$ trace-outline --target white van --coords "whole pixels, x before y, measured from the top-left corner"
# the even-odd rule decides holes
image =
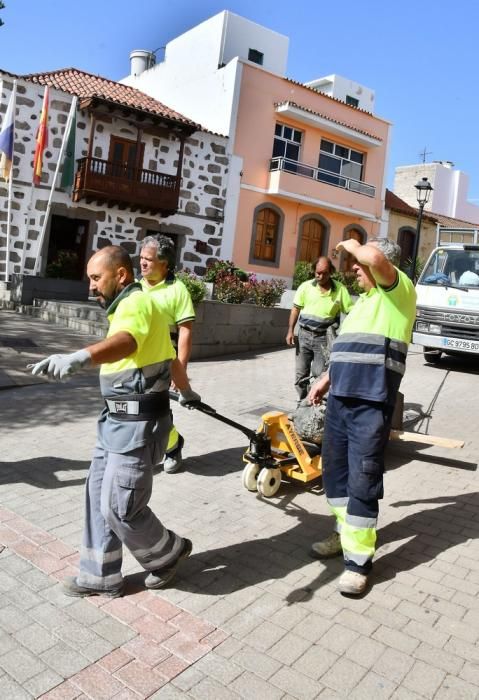
[[[425,360],[431,364],[439,363],[442,353],[457,354],[479,355],[479,229],[457,229],[438,227],[437,245],[427,262],[416,286],[417,296],[417,314],[413,334],[413,343],[423,346]]]

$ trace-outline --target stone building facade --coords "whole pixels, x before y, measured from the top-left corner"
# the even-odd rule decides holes
[[[71,274],[80,279],[85,275],[85,265],[92,252],[108,244],[120,244],[134,257],[138,255],[141,241],[148,234],[162,232],[175,241],[178,268],[188,267],[197,274],[203,274],[210,259],[222,258],[223,225],[228,169],[226,138],[212,133],[135,89],[79,71],[70,70],[19,77],[0,71],[0,124],[4,117],[15,79],[17,84],[9,262],[9,273],[32,274],[37,256],[41,255],[40,274],[57,261],[59,251],[70,251],[70,264],[77,268]],[[78,95],[76,122],[76,178],[72,193],[61,188],[58,176],[41,252],[39,242],[73,95]],[[50,92],[48,119],[48,144],[43,156],[43,171],[40,185],[32,187],[33,163],[36,136],[46,84]],[[175,207],[162,205],[162,188],[152,186],[139,203],[133,194],[135,183],[161,183],[165,177],[177,182]],[[78,180],[82,162],[97,172],[107,173],[108,186],[104,192],[78,190]],[[3,181],[0,185],[0,275],[4,280],[6,255],[8,187]],[[115,176],[124,192],[117,198]],[[136,170],[128,162],[138,157]]]

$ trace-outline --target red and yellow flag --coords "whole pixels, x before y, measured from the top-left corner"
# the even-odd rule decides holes
[[[40,119],[36,140],[36,145],[33,164],[33,185],[39,185],[41,180],[42,170],[43,153],[48,144],[48,117],[49,95],[49,89],[46,85],[43,101],[43,104]]]

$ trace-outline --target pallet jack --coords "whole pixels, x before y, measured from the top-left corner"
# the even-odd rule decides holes
[[[280,411],[272,411],[262,415],[259,428],[255,431],[219,413],[212,407],[200,401],[190,403],[187,407],[201,412],[242,432],[249,439],[249,446],[243,455],[243,461],[247,463],[243,470],[242,483],[247,490],[257,492],[265,498],[269,498],[275,495],[280,487],[282,474],[299,481],[306,483],[321,477],[321,446],[303,441],[297,433],[287,415]],[[170,399],[178,401],[178,394],[170,392]]]
[[[256,492],[266,498],[274,497],[280,487],[282,474],[300,482],[307,483],[320,478],[322,474],[321,457],[321,445],[305,441],[298,435],[286,413],[279,411],[272,411],[262,415],[259,428],[255,431],[219,413],[212,407],[200,401],[188,403],[187,408],[197,410],[215,419],[240,431],[249,439],[249,446],[243,455],[243,461],[247,463],[243,470],[242,483],[246,490]],[[405,442],[413,442],[455,449],[464,447],[464,441],[393,429],[390,432],[390,440],[399,440]],[[176,393],[169,391],[170,399],[178,401],[180,396]]]

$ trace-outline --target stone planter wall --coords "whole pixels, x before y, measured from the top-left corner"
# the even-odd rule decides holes
[[[11,282],[11,301],[16,304],[27,305],[33,304],[33,299],[44,299],[78,301],[88,301],[89,284],[87,280],[72,280],[56,278],[47,278],[17,274],[13,274]]]
[[[261,352],[266,349],[285,345],[289,314],[289,310],[275,307],[271,308],[265,308],[247,304],[227,304],[215,301],[204,301],[196,309],[197,316],[193,330],[193,342],[192,359],[206,358],[251,351]]]

